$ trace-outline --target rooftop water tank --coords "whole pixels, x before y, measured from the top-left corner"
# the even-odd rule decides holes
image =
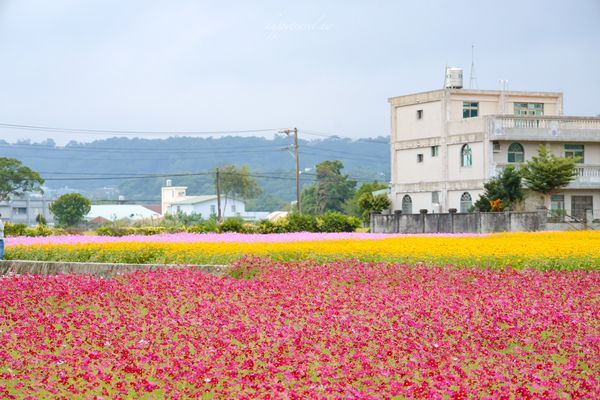
[[[459,89],[463,88],[463,69],[454,67],[446,67],[445,84],[445,88],[450,89]]]

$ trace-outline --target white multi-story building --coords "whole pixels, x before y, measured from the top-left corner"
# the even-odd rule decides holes
[[[447,83],[444,89],[390,98],[391,110],[391,199],[394,210],[401,210],[405,213],[418,213],[421,208],[433,212],[447,212],[451,207],[465,213],[482,193],[484,183],[507,165],[521,163],[536,155],[539,144],[549,145],[554,154],[568,157],[579,156],[576,179],[567,187],[551,195],[551,207],[563,209],[572,216],[584,216],[586,210],[595,209],[594,217],[599,219],[600,199],[600,118],[563,116],[563,93],[462,89],[462,84]],[[529,198],[530,203],[541,205],[539,196],[533,195]]]
[[[22,196],[18,197],[9,200],[0,202],[0,210],[2,221],[8,221],[14,224],[36,225],[38,215],[42,215],[47,223],[53,223],[53,215],[49,210],[49,206],[55,198],[36,193],[26,193]]]

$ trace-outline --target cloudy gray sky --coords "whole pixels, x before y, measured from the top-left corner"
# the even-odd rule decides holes
[[[475,46],[475,60],[479,89],[498,89],[498,79],[508,79],[510,90],[563,91],[566,115],[600,115],[600,0],[547,1],[409,1],[251,1],[50,0],[0,0],[0,123],[105,130],[162,131],[212,131],[275,128],[289,126],[352,137],[369,137],[389,134],[388,97],[442,87],[444,65],[463,66],[468,81],[472,42]],[[61,145],[70,140],[85,141],[97,139],[100,135],[17,130],[0,127],[0,138],[10,142],[26,137],[38,142],[50,137]]]

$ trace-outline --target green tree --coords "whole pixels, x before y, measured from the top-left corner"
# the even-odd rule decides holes
[[[54,215],[59,226],[75,226],[82,222],[91,209],[90,202],[87,198],[78,193],[69,193],[61,196],[51,203],[49,207],[50,210]]]
[[[384,210],[389,209],[391,205],[391,202],[387,194],[382,194],[374,196],[371,192],[367,192],[362,194],[358,201],[361,212],[361,216],[364,223],[368,224],[370,221],[370,216],[371,212],[380,213]]]
[[[316,215],[320,214],[317,204],[317,198],[318,188],[317,184],[311,184],[304,187],[301,193],[301,209],[303,214]]]
[[[41,185],[45,182],[38,173],[25,166],[18,159],[0,157],[0,201],[6,201],[13,195],[18,196],[30,191],[42,192]]]
[[[544,195],[544,206],[549,209],[550,199],[550,194],[554,191],[568,185],[576,176],[576,163],[579,158],[571,158],[559,157],[551,153],[547,146],[541,145],[538,148],[538,155],[532,157],[532,159],[523,164],[520,173],[526,186],[533,191]]]
[[[219,169],[219,181],[221,193],[225,196],[224,207],[223,209],[226,209],[228,198],[248,200],[256,197],[260,195],[262,191],[255,179],[251,174],[248,166],[244,165],[239,168],[232,164],[227,164]],[[216,172],[215,174],[215,185],[216,183]]]
[[[363,183],[356,191],[354,195],[351,200],[347,203],[346,212],[351,215],[358,217],[362,217],[364,210],[359,205],[359,200],[363,195],[367,193],[371,193],[383,189],[387,189],[389,185],[379,182],[376,181],[368,183]]]
[[[501,204],[500,209],[512,208],[516,204],[523,200],[524,196],[522,188],[521,176],[514,166],[510,165],[503,169],[501,174],[489,180],[484,186],[484,192],[475,203],[474,206],[477,210],[485,212],[492,211],[491,201],[501,200]]]
[[[317,210],[319,214],[329,211],[343,212],[347,201],[351,199],[355,191],[356,181],[350,179],[348,175],[342,175],[341,172],[344,166],[342,162],[338,160],[327,160],[316,165],[316,173],[317,185],[316,202]]]

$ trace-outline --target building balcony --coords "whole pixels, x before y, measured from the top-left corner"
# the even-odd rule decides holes
[[[513,140],[530,141],[553,142],[600,142],[600,117],[580,117],[558,116],[532,116],[492,115],[484,117],[487,121],[487,130],[489,138],[493,140]]]
[[[600,189],[600,165],[577,164],[576,169],[576,176],[574,180],[567,186],[567,189]],[[498,173],[502,171],[506,166],[511,165],[518,166],[514,164],[496,164],[496,172]]]

